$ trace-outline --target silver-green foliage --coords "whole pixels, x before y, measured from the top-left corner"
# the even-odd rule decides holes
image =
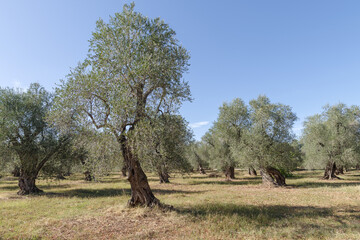
[[[52,95],[38,84],[31,84],[27,91],[17,90],[8,88],[4,89],[0,89],[0,133],[1,151],[7,155],[1,157],[2,162],[16,162],[20,167],[22,172],[30,176],[37,175],[45,164],[50,164],[54,161],[61,161],[69,141],[69,137],[60,136],[54,128],[50,127],[45,118],[50,110],[52,102]]]
[[[152,121],[145,120],[140,123],[138,128],[135,132],[134,139],[135,148],[139,157],[142,161],[146,169],[156,172],[170,173],[172,171],[177,170],[182,172],[186,172],[190,171],[191,167],[186,155],[187,148],[188,148],[192,141],[192,132],[189,130],[187,122],[179,115],[165,114],[161,114],[157,117],[152,119]]]
[[[341,103],[333,106],[325,105],[323,112],[307,118],[304,124],[304,130],[301,140],[305,154],[305,166],[309,168],[324,168],[329,163],[335,162],[336,164],[348,167],[354,166],[359,163],[360,157],[359,153],[360,131],[360,110],[358,106],[354,106],[348,107],[344,104]]]
[[[293,169],[299,159],[299,152],[297,148],[293,146],[294,136],[291,130],[294,122],[297,118],[289,106],[278,103],[271,103],[269,99],[265,96],[259,96],[257,99],[250,101],[248,106],[240,99],[235,99],[230,103],[224,103],[220,109],[219,116],[210,132],[214,141],[222,144],[213,144],[219,156],[217,157],[218,161],[222,161],[222,165],[227,162],[232,161],[236,164],[242,167],[247,167],[252,166],[258,168],[265,168],[270,166],[289,171]],[[228,146],[228,150],[223,146]]]
[[[88,57],[75,68],[71,72],[56,92],[55,108],[51,119],[61,126],[67,126],[75,122],[79,125],[88,123],[92,124],[97,128],[109,129],[117,138],[121,135],[126,135],[128,131],[134,129],[135,125],[143,119],[158,113],[162,109],[177,110],[183,100],[189,100],[190,92],[187,82],[182,81],[182,74],[187,71],[189,56],[188,52],[181,46],[175,37],[175,32],[159,18],[153,19],[148,18],[139,13],[134,11],[134,4],[125,5],[123,11],[110,18],[109,23],[105,23],[102,19],[98,20],[90,42]]]

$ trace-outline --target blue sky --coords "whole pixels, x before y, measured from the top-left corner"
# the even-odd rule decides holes
[[[177,32],[177,37],[185,48],[191,52],[191,65],[188,73],[183,76],[190,84],[194,101],[183,105],[181,112],[193,128],[196,138],[200,138],[217,118],[219,105],[238,96],[247,102],[261,94],[267,95],[272,101],[290,105],[299,118],[294,127],[294,131],[299,135],[304,119],[308,116],[321,112],[324,105],[342,102],[349,105],[360,105],[360,1],[303,0],[299,1],[277,0],[220,1],[202,0],[184,0],[180,1],[160,0],[137,0],[136,10],[150,17],[160,17]],[[94,1],[86,0],[67,1],[0,1],[0,87],[21,87],[25,88],[32,82],[38,82],[50,90],[69,73],[69,69],[87,56],[88,42],[94,29],[96,20],[100,18],[107,20],[109,16],[121,11],[123,4],[131,1]]]

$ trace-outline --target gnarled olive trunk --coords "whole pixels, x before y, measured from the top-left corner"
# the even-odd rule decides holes
[[[169,174],[165,171],[164,170],[160,170],[159,172],[158,170],[159,180],[160,178],[160,183],[170,183],[169,178],[170,177]]]
[[[124,164],[124,165],[121,170],[123,178],[124,177],[128,176],[127,175],[127,167],[125,163]]]
[[[335,175],[336,169],[337,169],[336,164],[335,162],[329,162],[326,167],[325,170],[324,174],[323,179],[331,180],[332,179],[341,179]]]
[[[265,168],[260,168],[260,173],[262,177],[262,181],[264,185],[271,186],[271,187],[284,186],[286,185],[285,178],[278,170],[272,167],[267,167]]]
[[[202,174],[206,174],[205,170],[204,169],[201,164],[199,164],[198,169],[201,175]]]
[[[151,207],[156,205],[160,205],[160,202],[153,194],[148,183],[147,176],[143,171],[138,160],[132,151],[125,136],[121,136],[119,140],[123,156],[128,168],[128,178],[127,178],[130,183],[131,187],[131,198],[128,202],[128,206],[132,207],[137,206],[146,206]]]
[[[20,167],[16,165],[11,173],[14,177],[20,177]]]
[[[84,172],[85,177],[85,181],[91,181],[95,180],[95,178],[91,173],[91,172],[87,170],[87,171]]]
[[[58,175],[57,173],[56,179],[61,180],[65,180],[66,179],[63,174],[59,173]]]
[[[38,188],[37,187],[35,183],[38,174],[35,170],[35,172],[27,173],[21,169],[20,171],[20,175],[18,185],[20,189],[17,193],[18,195],[22,195],[35,194],[43,192],[43,191]]]
[[[230,166],[231,167],[227,167],[224,172],[225,174],[225,179],[229,181],[229,180],[234,179],[235,179],[235,176],[234,167]]]
[[[249,175],[256,176],[257,176],[257,173],[255,169],[251,166],[252,167],[249,167],[248,171]]]
[[[340,166],[336,168],[335,173],[336,175],[343,174],[344,174],[344,168],[341,164]]]

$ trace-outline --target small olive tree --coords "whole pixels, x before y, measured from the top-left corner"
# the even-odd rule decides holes
[[[209,161],[210,157],[209,152],[209,148],[207,144],[201,141],[195,141],[197,142],[193,142],[188,146],[187,153],[187,157],[191,165],[201,174],[206,174],[206,173],[205,169],[209,167]]]
[[[145,120],[139,125],[139,127],[135,133],[134,139],[135,149],[137,149],[137,153],[145,168],[157,173],[161,183],[169,183],[169,175],[172,171],[189,172],[191,168],[191,166],[187,158],[186,153],[188,147],[192,140],[192,133],[188,128],[187,122],[179,115],[162,114],[151,121]]]

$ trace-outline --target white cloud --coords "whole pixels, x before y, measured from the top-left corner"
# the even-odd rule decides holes
[[[200,122],[190,123],[189,126],[194,129],[195,128],[197,128],[208,125],[210,122],[208,121],[204,121]]]

